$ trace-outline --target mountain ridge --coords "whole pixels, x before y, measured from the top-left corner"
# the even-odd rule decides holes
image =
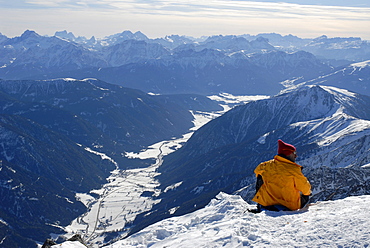
[[[166,157],[162,165],[158,170],[161,174],[157,177],[163,190],[167,187],[181,183],[175,190],[164,192],[158,198],[163,200],[155,206],[150,212],[137,217],[136,225],[153,223],[161,219],[186,214],[204,206],[220,191],[232,193],[244,187],[249,187],[250,191],[254,192],[253,184],[255,180],[253,170],[261,162],[271,159],[276,153],[276,141],[281,138],[286,141],[295,145],[299,153],[299,158],[297,162],[312,170],[319,169],[323,166],[334,168],[341,167],[359,167],[369,164],[370,158],[365,151],[369,148],[370,123],[368,107],[370,103],[370,97],[353,93],[330,87],[318,86],[305,86],[288,93],[275,96],[268,99],[256,101],[234,108],[222,116],[215,119],[205,125],[196,132],[182,148]],[[140,229],[134,227],[134,233]],[[169,209],[175,209],[174,214]]]
[[[299,49],[287,52],[271,45],[267,39],[260,36],[253,40],[249,40],[241,36],[215,36],[199,41],[184,37],[172,36],[162,40],[147,38],[143,33],[135,34],[128,31],[108,37],[99,45],[91,46],[69,33],[58,33],[52,37],[45,37],[28,30],[22,36],[8,39],[2,43],[1,51],[4,55],[1,61],[0,78],[9,79],[30,79],[73,78],[81,79],[91,77],[113,83],[156,93],[193,93],[210,94],[224,92],[250,94],[261,94],[261,88],[271,89],[269,94],[277,94],[283,87],[278,83],[292,78],[303,77],[308,80],[325,73],[329,72],[333,69],[312,55]],[[262,81],[266,85],[262,87],[257,87]],[[176,40],[179,45],[173,45]],[[167,47],[166,43],[173,44]]]

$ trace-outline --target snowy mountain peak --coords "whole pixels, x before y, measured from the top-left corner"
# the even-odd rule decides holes
[[[312,113],[305,117],[305,118],[309,119],[314,118],[318,118],[325,114],[332,114],[335,103],[333,96],[329,92],[324,90],[321,86],[306,86],[300,88],[296,91],[288,94],[283,94],[287,107],[292,109],[292,111],[297,111],[302,114],[304,113],[306,109]],[[277,99],[271,101],[276,101],[281,102],[278,97]],[[291,112],[291,110],[286,110],[287,112]]]
[[[314,39],[313,41],[317,41],[324,40],[328,39],[328,36],[327,35],[323,35],[321,36],[320,36]]]
[[[302,105],[302,107],[309,109],[311,112],[322,113],[326,112],[325,116],[331,116],[339,110],[344,113],[357,118],[368,120],[370,120],[370,112],[368,109],[370,102],[370,97],[363,95],[358,94],[347,90],[338,88],[337,87],[317,85],[307,85],[299,88],[292,94],[288,94],[287,97],[298,106]],[[303,110],[298,107],[297,110],[299,111]],[[315,117],[319,119],[319,116]]]
[[[250,42],[252,47],[255,48],[271,50],[274,50],[274,47],[270,44],[268,39],[263,37],[259,37],[255,40],[253,40]]]
[[[114,43],[119,42],[126,40],[148,40],[148,37],[139,31],[138,31],[135,33],[127,30],[117,34],[110,36],[109,36],[104,39],[108,41],[110,40],[114,42]]]
[[[119,37],[126,39],[131,39],[142,40],[146,40],[148,39],[147,36],[145,36],[142,32],[138,31],[134,33],[130,31],[123,31],[120,35],[119,33]]]
[[[236,36],[234,35],[225,35],[227,36],[221,35],[213,35],[215,36],[211,36],[206,39],[205,42],[217,41],[222,40],[227,40],[225,39],[230,40],[236,38]]]
[[[76,38],[72,32],[68,32],[65,30],[63,31],[59,31],[55,32],[55,35],[54,36],[67,39],[70,40],[75,40]]]
[[[265,135],[269,136],[269,145],[266,141],[266,147],[261,147],[261,149],[271,149],[271,144],[275,145],[276,141],[279,137],[289,136],[293,133],[292,128],[297,130],[296,136],[290,138],[297,142],[302,142],[301,136],[303,132],[297,128],[303,126],[307,127],[312,125],[312,129],[308,129],[303,133],[307,132],[311,134],[315,128],[320,127],[317,132],[324,130],[327,124],[332,120],[332,125],[341,128],[348,127],[348,121],[349,117],[342,120],[337,117],[339,115],[351,116],[351,120],[356,119],[370,120],[370,97],[355,94],[332,87],[326,87],[314,85],[302,87],[289,93],[281,94],[271,98],[252,102],[235,108],[198,130],[191,138],[183,150],[189,149],[189,156],[198,156],[209,153],[213,150],[226,145],[247,143],[242,145],[244,147],[252,143],[253,138],[257,140]],[[344,131],[349,133],[361,129],[352,128],[354,129]],[[320,142],[316,138],[312,140],[312,143]],[[206,139],[203,137],[212,137],[212,140]],[[301,123],[300,125],[292,126],[296,123]],[[197,147],[193,151],[191,147]],[[366,123],[363,127],[368,128]]]
[[[42,37],[34,31],[28,30],[26,30],[21,36],[22,39],[35,38],[37,38]]]

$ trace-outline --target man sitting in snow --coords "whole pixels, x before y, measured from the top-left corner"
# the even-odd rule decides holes
[[[252,200],[258,203],[258,211],[265,210],[275,211],[288,210],[296,210],[302,208],[308,201],[309,196],[311,193],[311,186],[308,180],[302,173],[302,166],[295,163],[297,156],[295,147],[280,140],[278,140],[278,154],[271,160],[259,164],[254,171],[257,177],[256,188],[256,194]]]

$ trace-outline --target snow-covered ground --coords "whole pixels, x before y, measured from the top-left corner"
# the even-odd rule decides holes
[[[157,248],[188,248],[195,247],[199,248],[218,247],[235,248],[240,247],[370,247],[370,216],[369,212],[370,200],[370,195],[357,196],[335,201],[319,202],[301,210],[289,212],[272,212],[268,211],[256,214],[246,211],[256,207],[246,203],[240,196],[221,193],[204,208],[189,214],[160,221],[125,239],[111,244],[106,248],[142,248],[146,247]],[[65,248],[79,248],[77,242],[70,242],[68,246],[61,246]]]
[[[258,100],[265,99],[269,98],[271,96],[263,95],[254,95],[256,96],[248,95],[234,95],[227,93],[221,93],[221,94],[209,96],[209,98],[215,101],[222,102],[225,104],[229,104],[233,105],[234,104],[239,105],[237,104],[246,103],[252,101]]]
[[[247,209],[253,208],[238,196],[234,196],[220,193],[208,206],[190,214],[161,221],[124,240],[112,244],[109,248],[150,247],[228,247],[233,248],[245,246],[256,247],[366,247],[370,245],[370,219],[369,209],[370,195],[351,197],[341,200],[316,203],[307,209],[290,212],[263,212],[259,214],[248,213]]]
[[[68,237],[76,233],[83,235],[84,240],[97,247],[103,243],[104,239],[104,233],[118,231],[123,231],[122,238],[127,230],[123,230],[126,223],[134,220],[137,214],[150,210],[152,206],[157,202],[148,196],[142,196],[142,192],[146,191],[155,193],[155,187],[159,185],[153,178],[156,174],[154,166],[150,168],[126,170],[115,170],[108,179],[109,182],[103,186],[100,190],[95,190],[91,192],[100,196],[97,199],[88,194],[79,194],[80,199],[88,206],[89,210],[88,212],[74,220],[70,225],[65,228]]]
[[[79,234],[93,247],[100,247],[104,242],[104,233],[115,232],[119,231],[123,239],[127,234],[128,230],[124,229],[125,224],[134,220],[137,215],[146,211],[150,210],[153,205],[157,203],[157,200],[153,200],[149,195],[155,195],[160,193],[156,187],[160,185],[154,178],[157,174],[156,170],[162,163],[162,158],[172,152],[180,148],[191,136],[196,130],[211,120],[221,115],[227,111],[233,106],[255,100],[266,98],[266,96],[233,96],[229,94],[221,94],[223,95],[209,97],[219,103],[225,110],[217,112],[198,112],[192,111],[194,118],[194,126],[185,134],[181,138],[163,141],[152,145],[138,153],[128,152],[124,154],[127,158],[145,159],[152,158],[157,161],[149,167],[136,169],[122,170],[117,169],[112,172],[107,184],[103,185],[101,189],[92,191],[88,194],[77,194],[77,198],[87,206],[88,211],[74,220],[70,225],[64,228],[66,234],[64,235],[67,239],[75,234]],[[87,147],[86,150],[112,162],[118,166],[113,160],[104,154],[96,152]]]

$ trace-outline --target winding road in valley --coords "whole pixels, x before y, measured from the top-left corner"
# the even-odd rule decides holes
[[[158,153],[155,163],[148,167],[137,170],[120,171],[118,177],[125,180],[120,183],[125,185],[105,185],[100,198],[90,205],[89,211],[78,219],[79,224],[86,224],[84,239],[87,243],[93,245],[96,243],[95,239],[100,236],[102,231],[104,232],[108,231],[106,225],[109,227],[105,221],[107,218],[106,213],[102,213],[107,199],[111,197],[114,198],[117,194],[122,194],[122,192],[127,192],[125,198],[128,198],[134,190],[135,195],[131,196],[131,201],[136,202],[138,201],[137,194],[146,191],[153,191],[154,193],[155,188],[148,188],[146,183],[142,184],[141,180],[136,180],[136,178],[148,177],[148,180],[154,181],[154,177],[157,173],[155,171],[163,162],[163,155],[164,157],[163,147],[170,143],[166,141],[161,143],[158,149]],[[121,228],[123,229],[128,220],[131,219],[129,215],[135,214],[135,216],[139,213],[132,210],[130,211],[125,205],[131,205],[129,200],[121,203],[125,204],[119,213],[115,213],[115,216],[110,216],[110,220],[114,221],[120,218],[125,220],[122,224]],[[84,220],[84,218],[91,218],[92,213],[95,213],[94,221]],[[97,228],[100,226],[104,226],[103,230]],[[143,211],[150,210],[144,207]],[[92,211],[96,206],[96,210]]]

